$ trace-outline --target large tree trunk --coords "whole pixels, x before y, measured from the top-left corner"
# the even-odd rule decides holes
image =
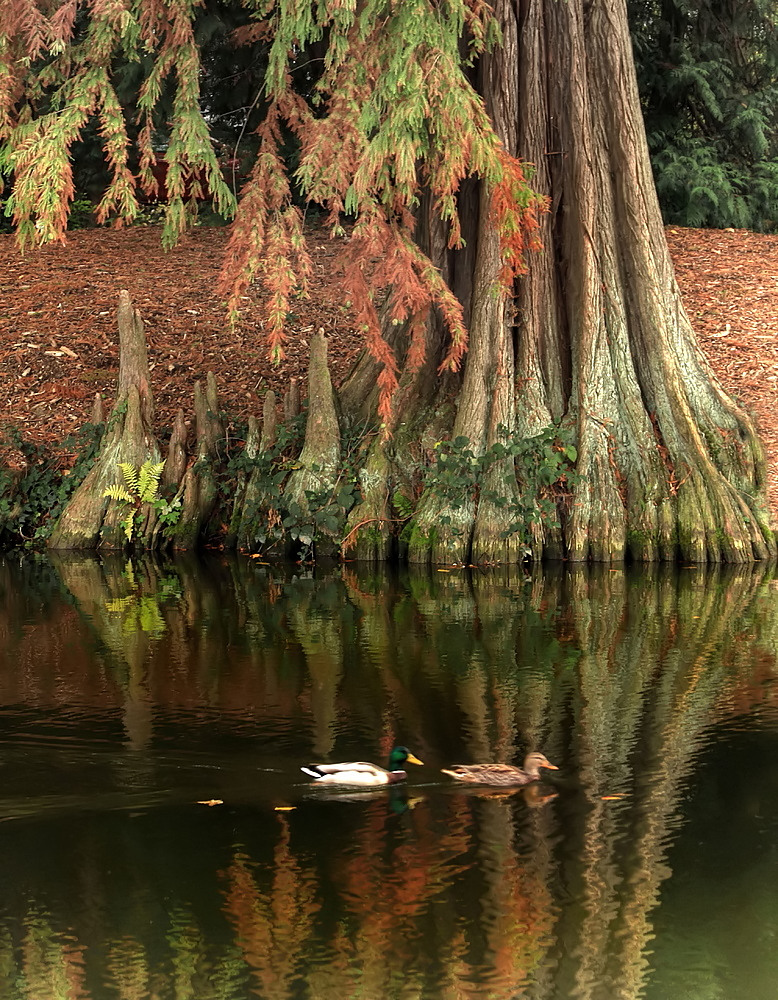
[[[507,150],[535,164],[534,186],[550,200],[542,225],[543,250],[530,256],[528,274],[517,282],[515,309],[505,308],[495,293],[500,262],[497,241],[488,212],[488,191],[481,189],[472,288],[457,287],[470,313],[470,340],[451,438],[466,436],[475,455],[481,455],[496,442],[499,426],[525,439],[562,420],[574,430],[577,465],[565,518],[529,532],[534,555],[545,551],[577,560],[674,560],[743,562],[775,555],[776,546],[766,512],[763,452],[752,421],[724,392],[700,350],[682,303],[666,243],[646,146],[624,0],[500,0],[495,6],[504,45],[482,59],[480,78],[486,104]],[[494,506],[494,495],[502,490],[509,504],[517,490],[505,460],[454,502],[430,487],[420,501],[409,554],[411,561],[454,562],[516,561],[526,553],[520,534],[510,535],[510,508]]]
[[[549,192],[558,215],[560,278],[567,302],[567,334],[573,379],[568,405],[577,422],[580,479],[575,494],[567,541],[570,558],[619,559],[626,551],[636,559],[674,558],[743,562],[776,551],[764,511],[763,456],[752,422],[726,397],[700,351],[682,304],[665,239],[652,177],[641,114],[624,0],[530,3],[523,5],[522,50],[539,46],[544,33],[553,62],[546,60],[548,104],[545,120],[557,126],[546,135],[546,155],[555,159]],[[529,328],[524,334],[542,342],[543,330]],[[519,154],[541,153],[523,148],[521,136]]]

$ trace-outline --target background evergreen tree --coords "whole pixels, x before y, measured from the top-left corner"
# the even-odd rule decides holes
[[[627,0],[646,131],[659,198],[666,222],[694,227],[738,227],[770,232],[778,228],[778,10],[771,0]]]

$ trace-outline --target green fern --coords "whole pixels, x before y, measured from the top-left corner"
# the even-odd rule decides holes
[[[119,501],[122,501],[128,503],[133,503],[136,498],[124,487],[120,485],[112,485],[104,491],[103,496]]]
[[[136,499],[139,492],[139,473],[135,466],[130,463],[119,463],[119,468],[122,473],[128,490],[134,495],[132,499]],[[149,461],[147,460],[144,465]]]
[[[138,493],[142,502],[152,502],[158,498],[158,491],[161,474],[165,464],[164,459],[158,463],[151,463],[148,459],[140,468],[138,476]]]
[[[400,519],[409,519],[413,516],[414,510],[414,504],[411,500],[398,490],[394,492],[392,499],[393,505]]]
[[[164,459],[156,464],[148,458],[138,469],[131,463],[118,463],[126,485],[114,484],[104,490],[103,496],[130,506],[130,510],[121,524],[128,541],[132,541],[137,516],[143,504],[151,504],[158,511],[163,524],[175,523],[179,516],[180,500],[170,503],[158,495],[160,477],[165,464]]]

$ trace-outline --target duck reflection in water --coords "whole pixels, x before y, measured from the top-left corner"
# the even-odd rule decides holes
[[[346,803],[365,803],[385,800],[389,812],[399,815],[408,812],[425,800],[426,796],[417,794],[410,794],[407,784],[394,784],[380,788],[350,789],[343,788],[323,787],[314,782],[308,789],[306,797],[310,799],[316,799],[320,801]]]
[[[550,792],[541,788],[538,783],[533,783],[527,786],[497,786],[475,785],[463,787],[462,785],[450,786],[450,792],[465,795],[469,798],[487,799],[501,801],[516,797],[521,799],[527,807],[534,809],[543,807],[558,797],[559,792]]]

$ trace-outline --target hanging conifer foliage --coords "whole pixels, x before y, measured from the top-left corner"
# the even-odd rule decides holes
[[[365,336],[366,351],[339,392],[339,412],[384,428],[361,443],[358,495],[344,531],[358,558],[382,559],[398,552],[416,563],[513,561],[546,553],[577,559],[682,559],[741,562],[776,554],[765,510],[764,458],[753,422],[720,387],[696,343],[676,285],[651,174],[624,0],[496,0],[492,7],[478,0],[254,0],[201,7],[189,0],[0,0],[0,163],[12,191],[8,203],[23,245],[62,238],[74,187],[69,152],[84,128],[97,124],[111,178],[99,206],[99,218],[130,222],[137,211],[137,191],[155,188],[154,168],[164,158],[168,201],[164,239],[172,243],[188,222],[192,186],[208,186],[221,213],[236,213],[221,280],[230,310],[240,309],[248,283],[263,284],[268,348],[276,357],[284,350],[284,324],[293,296],[306,292],[310,275],[301,204],[323,205],[336,233],[347,219],[349,238],[343,264],[344,296]],[[212,144],[217,86],[201,87],[210,60],[200,15],[232,14],[237,67],[251,65],[264,81],[243,117],[253,130],[254,163],[236,206]],[[135,99],[117,96],[118,78],[130,64],[138,69]],[[133,140],[140,166],[130,167]]]
[[[478,0],[458,0],[438,8],[425,0],[356,6],[308,2],[244,4],[257,21],[235,32],[236,45],[266,45],[265,114],[257,130],[258,153],[237,213],[223,272],[223,288],[229,309],[236,314],[247,286],[258,278],[268,291],[265,320],[271,357],[279,358],[283,350],[284,323],[293,295],[306,291],[310,269],[299,208],[292,195],[296,183],[305,199],[326,207],[335,231],[345,211],[355,222],[343,283],[375,359],[380,360],[381,412],[386,420],[397,383],[397,362],[383,335],[374,303],[393,287],[392,320],[420,329],[434,304],[441,312],[451,339],[444,366],[456,371],[468,343],[460,303],[414,242],[414,209],[424,188],[432,193],[440,219],[449,227],[449,246],[462,243],[455,198],[464,177],[481,176],[498,190],[509,184],[510,197],[495,198],[496,223],[505,235],[505,269],[511,276],[523,267],[524,234],[531,235],[544,200],[532,193],[520,163],[506,154],[465,71],[497,32],[489,7]],[[155,113],[166,95],[172,122],[164,149],[168,201],[163,240],[173,243],[188,223],[185,196],[194,180],[206,183],[220,212],[232,214],[233,198],[221,175],[200,100],[201,52],[194,39],[198,6],[189,2],[97,3],[78,21],[74,2],[46,14],[46,4],[5,0],[4,68],[0,93],[4,170],[14,178],[9,204],[22,245],[63,239],[74,188],[69,151],[86,127],[96,119],[112,179],[97,209],[97,221],[131,222],[138,211],[138,191],[156,191]],[[129,129],[116,93],[112,70],[116,63],[143,59],[149,66],[137,94],[139,176],[128,169]],[[324,66],[309,95],[295,91],[294,68],[326,37]],[[300,155],[294,182],[284,154],[286,132],[296,136]],[[366,260],[382,261],[368,286],[363,271]],[[420,336],[410,356],[422,360]],[[464,37],[469,45],[464,60],[459,45]]]

